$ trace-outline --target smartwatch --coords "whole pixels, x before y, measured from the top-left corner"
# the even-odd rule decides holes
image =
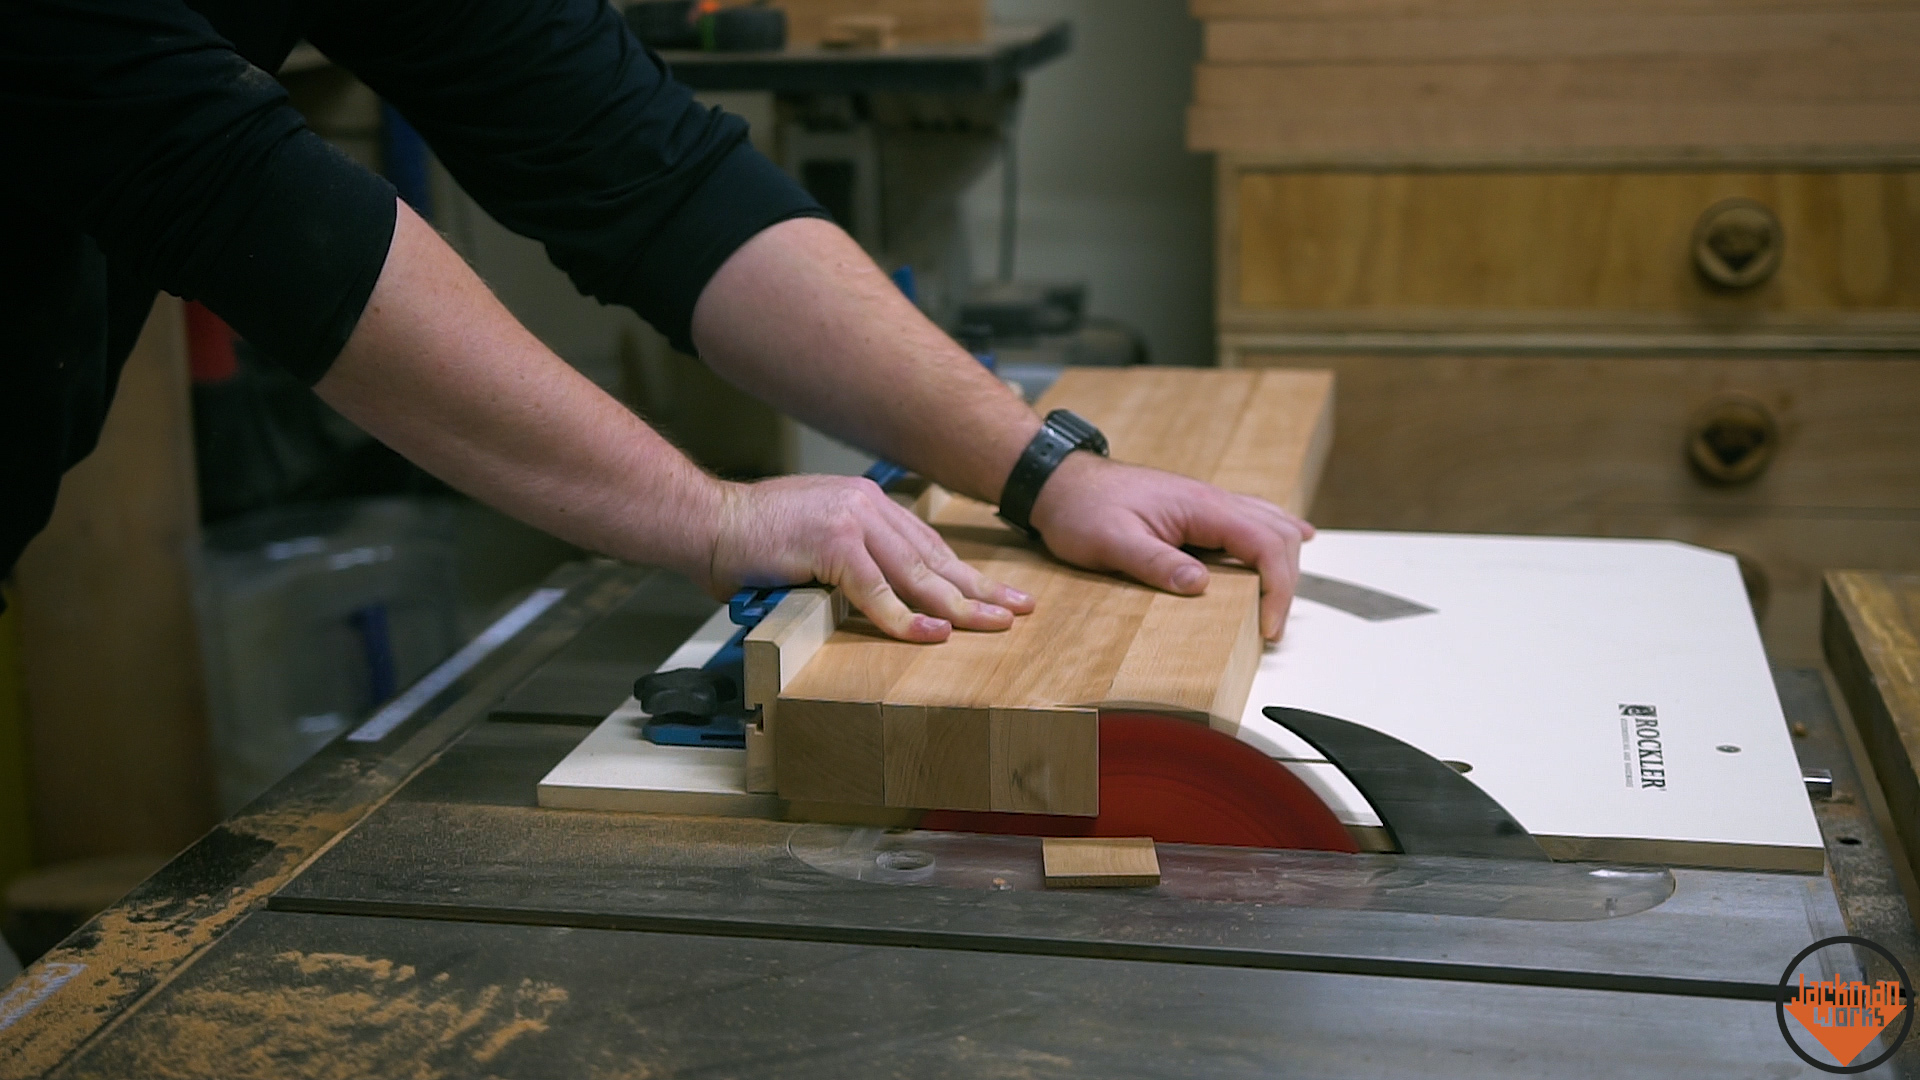
[[[1062,461],[1075,450],[1087,450],[1106,457],[1109,449],[1105,436],[1090,422],[1066,409],[1055,409],[1046,416],[1041,427],[1012,469],[1001,496],[998,512],[1000,518],[1036,539],[1041,537],[1030,521],[1030,515],[1041,489]]]

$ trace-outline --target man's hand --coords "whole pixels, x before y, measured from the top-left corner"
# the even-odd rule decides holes
[[[958,558],[934,529],[889,498],[872,481],[828,476],[794,476],[745,485],[727,484],[704,585],[719,598],[745,585],[770,586],[813,580],[841,587],[851,602],[887,634],[910,642],[944,641],[954,628],[991,631],[1008,629],[1015,615],[1032,611],[1032,597],[990,579]]]
[[[1042,488],[1030,517],[1053,555],[1089,569],[1122,572],[1145,584],[1190,596],[1204,592],[1209,576],[1204,564],[1181,548],[1221,550],[1259,572],[1261,580],[1261,632],[1267,640],[1279,639],[1298,579],[1300,545],[1315,534],[1311,524],[1262,499],[1227,492],[1187,477],[1109,460],[1085,451],[1068,455]]]

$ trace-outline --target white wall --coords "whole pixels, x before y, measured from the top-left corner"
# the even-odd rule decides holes
[[[1194,66],[1201,54],[1201,30],[1182,0],[993,0],[994,18],[1010,23],[1070,19],[1075,33],[1072,52],[1032,75],[1027,84],[1020,133],[1017,277],[1027,279],[1087,279],[1092,313],[1126,321],[1145,333],[1155,363],[1212,364],[1212,157],[1184,150],[1184,120]],[[992,276],[997,248],[1000,178],[997,168],[969,194],[967,205],[977,277]]]

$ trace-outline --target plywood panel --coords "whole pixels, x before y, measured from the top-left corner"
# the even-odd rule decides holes
[[[1920,573],[1893,574],[1843,570],[1825,576],[1824,633],[1826,655],[1844,694],[1886,800],[1889,813],[1910,865],[1920,865]]]
[[[819,758],[789,759],[785,748],[797,701],[806,701],[804,724],[824,730],[837,723],[837,702],[864,732],[870,709],[884,705],[882,787],[887,805],[976,809],[983,787],[992,810],[1089,814],[1097,809],[1097,731],[1094,708],[1104,703],[1146,704],[1229,726],[1237,719],[1259,650],[1257,577],[1242,569],[1219,566],[1206,596],[1176,597],[1124,580],[1061,565],[971,500],[955,498],[933,520],[961,556],[995,577],[1035,595],[1036,609],[1003,634],[956,632],[946,644],[925,646],[886,641],[854,622],[842,627],[792,681],[780,699],[775,772],[782,797],[845,803],[850,784],[833,781],[837,795],[789,795],[789,789],[815,791]],[[1142,369],[1070,370],[1039,406],[1073,408],[1108,432],[1115,456],[1233,485],[1301,507],[1324,456],[1333,381],[1321,372]],[[982,716],[988,717],[987,773],[964,777],[957,772],[978,768]],[[861,763],[835,772],[869,775],[868,748],[857,740],[846,747]],[[833,744],[809,733],[803,742],[810,756]]]
[[[1222,302],[1231,311],[1432,313],[1452,310],[1685,312],[1723,321],[1758,312],[1861,313],[1920,310],[1920,170],[1833,172],[1406,172],[1294,171],[1247,168],[1228,180],[1237,226],[1227,238],[1231,293]],[[1728,293],[1704,282],[1691,261],[1692,234],[1701,213],[1734,196],[1758,200],[1779,216],[1785,244],[1779,269],[1769,281],[1749,290]]]
[[[216,821],[206,721],[206,703],[193,607],[192,565],[199,538],[183,316],[178,300],[162,297],[128,361],[98,448],[66,475],[51,523],[25,551],[16,570],[22,668],[29,712],[36,854],[42,863],[128,853],[178,851]]]

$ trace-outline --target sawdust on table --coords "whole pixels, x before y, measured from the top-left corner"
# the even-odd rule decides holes
[[[568,991],[551,983],[524,978],[511,985],[456,987],[445,972],[423,978],[414,966],[366,956],[291,950],[275,954],[265,988],[235,974],[179,990],[159,1009],[140,1018],[104,1061],[90,1062],[92,1067],[157,1079],[218,1076],[235,1080],[297,1076],[326,1080],[387,1076],[424,1080],[471,1073],[493,1061],[518,1040],[547,1031],[553,1014],[568,1002]]]

